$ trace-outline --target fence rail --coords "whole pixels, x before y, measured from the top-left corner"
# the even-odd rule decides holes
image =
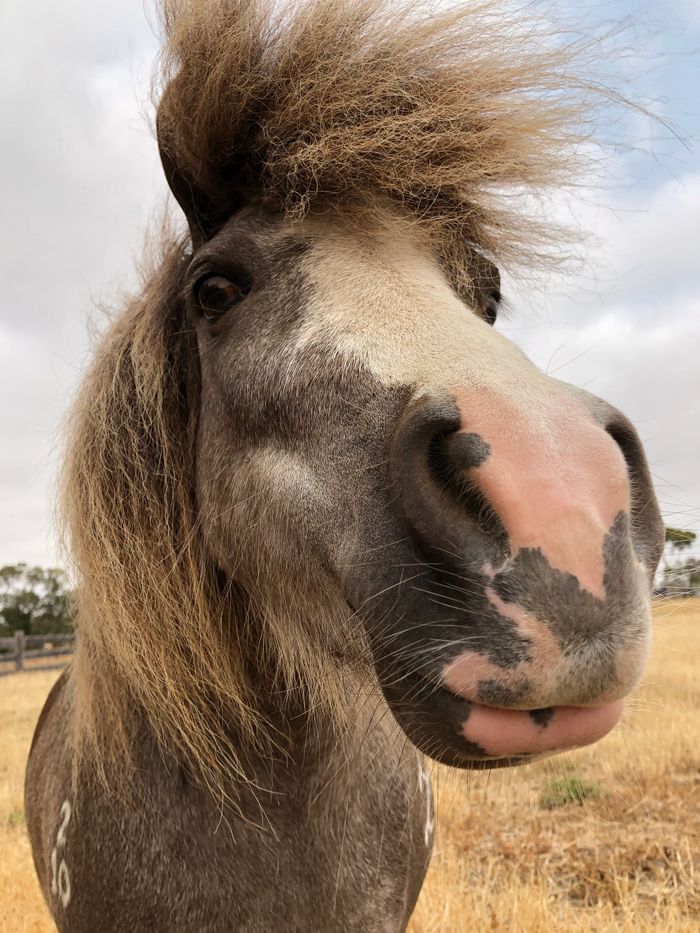
[[[62,666],[53,664],[27,666],[25,662],[29,660],[64,657],[73,653],[75,644],[75,633],[61,634],[27,635],[21,631],[15,631],[13,638],[0,638],[0,662],[14,662],[14,668],[0,670],[0,675],[22,671],[42,671],[52,670]]]

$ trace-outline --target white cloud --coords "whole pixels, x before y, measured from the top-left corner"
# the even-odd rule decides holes
[[[87,321],[94,297],[113,291],[113,283],[132,281],[132,254],[138,250],[146,220],[165,189],[149,129],[140,114],[155,44],[139,4],[99,5],[69,0],[43,9],[17,4],[3,12],[3,54],[0,60],[0,103],[5,143],[0,181],[3,210],[0,222],[0,362],[0,392],[4,401],[0,453],[0,561],[54,561],[56,552],[50,531],[59,422],[87,353]]]

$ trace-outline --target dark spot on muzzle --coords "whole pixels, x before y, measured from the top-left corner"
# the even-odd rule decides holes
[[[544,708],[542,709],[530,710],[529,715],[535,724],[542,728],[546,728],[556,712],[551,708]]]

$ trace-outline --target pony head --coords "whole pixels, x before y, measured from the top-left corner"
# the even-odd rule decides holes
[[[499,263],[538,262],[560,233],[519,210],[523,195],[560,185],[572,170],[572,151],[584,136],[588,90],[566,72],[574,51],[524,38],[531,25],[501,20],[492,1],[457,7],[321,0],[281,7],[263,0],[168,0],[158,135],[165,176],[188,222],[187,236],[164,235],[162,258],[105,339],[76,406],[64,497],[81,586],[81,647],[77,661],[80,742],[117,750],[128,742],[128,708],[144,714],[164,743],[210,777],[223,767],[245,773],[230,736],[255,746],[268,740],[277,710],[327,713],[339,722],[379,690],[398,724],[423,752],[459,767],[495,767],[593,741],[612,728],[642,669],[649,641],[648,592],[662,542],[662,527],[640,441],[627,419],[601,400],[543,374],[493,326],[501,299]]]

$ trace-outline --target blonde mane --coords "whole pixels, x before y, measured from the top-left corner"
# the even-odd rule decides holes
[[[489,1],[456,5],[382,0],[312,0],[284,5],[260,0],[163,0],[164,45],[158,123],[160,142],[187,181],[213,205],[220,225],[243,199],[255,199],[297,220],[310,212],[385,215],[387,205],[426,229],[455,278],[463,275],[474,249],[501,262],[536,259],[559,234],[517,209],[524,191],[535,194],[572,180],[577,146],[588,137],[591,93],[586,83],[572,76],[571,65],[582,49],[555,41],[547,24]],[[222,580],[202,541],[194,489],[194,453],[198,414],[198,374],[195,343],[178,300],[186,241],[166,233],[159,260],[105,336],[71,414],[62,504],[79,586],[79,648],[73,669],[77,762],[87,753],[96,760],[107,783],[125,770],[138,711],[168,750],[213,787],[220,787],[223,773],[245,776],[245,767],[230,740],[229,725],[255,746],[269,741],[269,729],[250,675],[250,648],[234,583]],[[285,676],[321,695],[333,693],[322,659],[299,644],[299,629],[270,625],[266,653],[284,658]],[[263,583],[255,605],[264,614],[266,594]]]

